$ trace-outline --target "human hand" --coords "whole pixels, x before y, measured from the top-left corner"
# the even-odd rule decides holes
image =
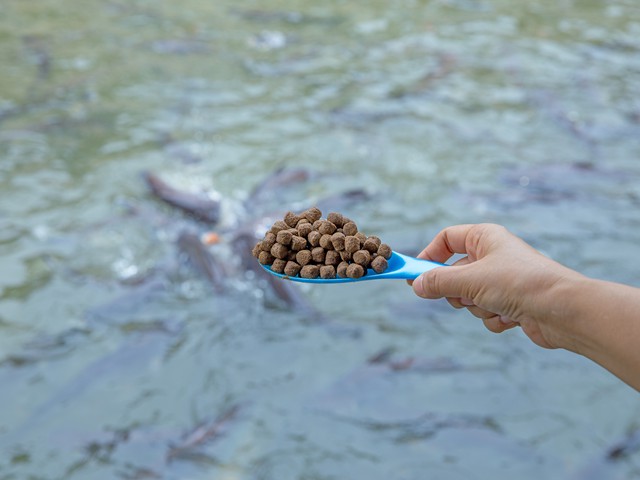
[[[562,309],[562,298],[554,294],[554,287],[568,278],[581,278],[581,275],[549,259],[501,226],[490,224],[452,226],[442,230],[418,257],[443,263],[455,253],[467,254],[452,266],[437,268],[423,274],[413,282],[413,289],[418,296],[432,299],[445,297],[454,308],[466,308],[475,316],[482,319],[486,328],[496,334],[519,325],[532,341],[545,348],[571,348],[566,342],[564,327],[554,320],[558,309]]]

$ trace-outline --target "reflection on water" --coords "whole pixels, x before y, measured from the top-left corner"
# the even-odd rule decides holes
[[[0,478],[425,478],[572,478],[640,478],[638,395],[587,360],[563,352],[538,350],[517,331],[492,336],[470,317],[439,302],[419,301],[401,281],[316,288],[271,284],[240,253],[271,212],[304,206],[354,190],[365,192],[338,207],[403,252],[417,251],[442,227],[456,222],[501,222],[552,257],[589,275],[640,285],[640,274],[629,259],[638,256],[640,125],[640,8],[632,1],[517,4],[498,0],[311,5],[273,0],[256,5],[194,0],[178,3],[11,0],[3,3],[0,90],[0,303]],[[141,172],[152,171],[179,191],[220,203],[218,224],[199,221],[151,196]],[[213,228],[222,241],[207,248],[196,240]],[[260,183],[280,167],[287,175]]]

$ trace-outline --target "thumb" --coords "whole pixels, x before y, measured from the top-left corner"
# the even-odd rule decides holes
[[[453,298],[474,298],[473,291],[473,283],[470,273],[471,264],[468,265],[439,267],[422,274],[413,282],[413,289],[416,294],[421,297],[431,299],[435,299],[444,297]]]

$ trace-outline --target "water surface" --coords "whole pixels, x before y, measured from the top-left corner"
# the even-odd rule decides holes
[[[517,330],[492,336],[473,317],[439,302],[420,301],[402,281],[304,288],[304,296],[331,323],[318,325],[297,309],[274,308],[252,275],[232,275],[221,295],[179,255],[176,240],[185,229],[199,234],[210,228],[157,201],[147,192],[139,172],[153,170],[178,187],[219,193],[225,199],[219,232],[229,232],[241,218],[241,202],[259,181],[278,167],[306,167],[318,175],[249,209],[252,215],[277,207],[301,208],[325,196],[360,187],[371,197],[347,209],[363,228],[403,251],[421,249],[440,228],[457,222],[501,222],[550,256],[586,274],[640,286],[637,264],[640,217],[640,7],[632,0],[602,2],[412,1],[349,3],[190,1],[176,3],[60,0],[32,2],[4,0],[0,17],[0,356],[0,478],[261,478],[444,478],[640,478],[640,453],[633,447],[617,461],[603,462],[607,451],[640,426],[638,394],[589,361],[566,352],[538,350]],[[224,244],[211,248],[218,259],[237,262]]]

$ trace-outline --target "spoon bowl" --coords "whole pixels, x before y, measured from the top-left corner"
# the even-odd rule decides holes
[[[413,280],[423,273],[437,267],[447,266],[446,264],[415,258],[393,251],[388,261],[388,267],[383,273],[376,273],[373,269],[368,269],[366,275],[360,278],[339,278],[323,279],[319,277],[314,279],[304,278],[297,276],[293,277],[272,271],[270,267],[266,265],[261,266],[271,274],[286,280],[290,280],[295,282],[321,284],[330,284],[355,282],[372,280],[391,279],[396,279]]]

